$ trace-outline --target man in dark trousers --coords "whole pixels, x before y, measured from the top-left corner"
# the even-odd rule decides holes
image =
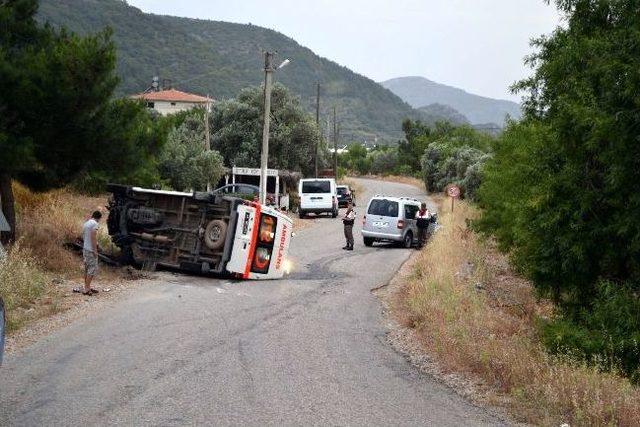
[[[418,248],[422,248],[426,241],[428,229],[429,224],[431,220],[431,214],[427,208],[426,203],[422,202],[419,210],[416,214],[416,224],[418,228],[419,234],[418,244]]]
[[[353,205],[352,202],[348,202],[347,209],[343,218],[344,233],[346,240],[346,246],[342,249],[349,250],[353,250],[354,246],[353,231],[353,226],[355,221],[356,213],[353,209]]]

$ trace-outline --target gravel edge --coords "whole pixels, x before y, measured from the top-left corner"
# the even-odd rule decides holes
[[[433,357],[432,358],[422,344],[415,330],[402,325],[397,321],[392,304],[392,300],[401,289],[404,278],[409,276],[417,260],[417,250],[403,264],[389,283],[371,290],[381,303],[384,322],[387,330],[386,339],[393,349],[401,355],[424,375],[428,375],[477,407],[485,411],[490,415],[509,425],[520,426],[528,426],[528,424],[516,422],[505,408],[496,406],[489,401],[488,396],[490,389],[487,385],[481,382],[457,373],[446,372]]]

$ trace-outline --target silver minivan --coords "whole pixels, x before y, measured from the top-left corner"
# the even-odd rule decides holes
[[[363,223],[362,233],[365,246],[372,246],[374,242],[381,241],[388,241],[400,243],[407,248],[411,248],[417,240],[418,236],[418,231],[415,218],[417,212],[420,208],[420,203],[417,199],[404,197],[395,197],[376,195],[369,201]]]

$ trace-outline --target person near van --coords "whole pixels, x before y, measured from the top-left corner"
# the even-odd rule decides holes
[[[423,247],[426,241],[429,224],[431,219],[431,215],[430,211],[426,208],[426,203],[422,202],[420,208],[416,213],[416,225],[418,229],[419,233],[418,240],[418,246],[419,248]]]
[[[102,214],[100,211],[94,211],[90,219],[83,224],[83,258],[85,271],[84,278],[84,287],[72,289],[74,292],[83,294],[84,295],[91,295],[99,292],[95,289],[91,288],[91,284],[98,271],[98,250],[97,233]]]
[[[354,246],[353,229],[354,224],[356,215],[352,202],[348,202],[347,209],[343,218],[344,232],[345,237],[346,241],[346,246],[342,248],[345,250],[353,250]]]

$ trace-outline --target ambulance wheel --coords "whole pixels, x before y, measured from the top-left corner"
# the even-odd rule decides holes
[[[369,247],[373,246],[374,240],[373,238],[367,237],[363,237],[363,241],[365,246]]]
[[[224,244],[226,235],[227,227],[226,221],[218,220],[211,220],[207,225],[204,235],[204,242],[207,247],[212,250],[216,250],[221,248]]]
[[[299,217],[300,219],[304,219],[306,215],[304,211],[303,210],[299,210]]]

